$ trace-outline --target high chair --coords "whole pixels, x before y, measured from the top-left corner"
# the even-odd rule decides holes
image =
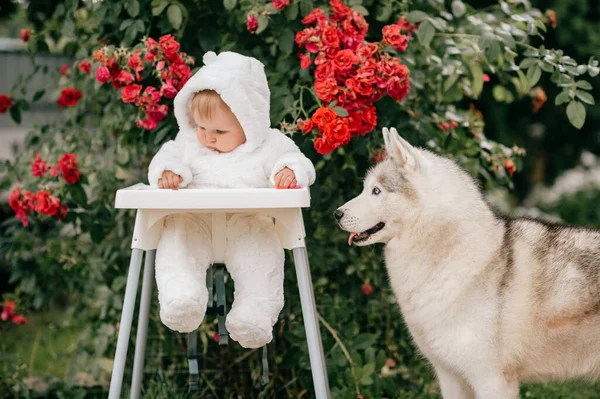
[[[226,244],[226,215],[234,213],[262,213],[274,218],[276,230],[285,249],[291,249],[293,253],[315,392],[316,399],[330,399],[330,394],[326,366],[319,327],[305,242],[305,232],[301,209],[310,207],[310,194],[307,188],[283,190],[265,188],[257,189],[185,189],[177,190],[155,189],[141,183],[116,191],[115,208],[137,210],[132,243],[132,252],[124,298],[109,394],[109,399],[118,399],[120,396],[141,268],[143,252],[146,252],[136,339],[130,398],[136,399],[140,397],[151,298],[154,281],[154,262],[161,229],[161,220],[168,215],[178,213],[210,213],[212,217],[213,264],[224,263]]]

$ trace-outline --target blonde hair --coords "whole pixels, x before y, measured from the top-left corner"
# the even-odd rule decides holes
[[[193,97],[191,107],[191,115],[194,121],[198,119],[211,120],[216,108],[219,107],[224,107],[228,110],[231,111],[228,105],[224,102],[219,94],[215,90],[207,89],[196,93]]]

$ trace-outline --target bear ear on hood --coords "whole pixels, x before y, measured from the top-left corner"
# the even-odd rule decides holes
[[[233,52],[224,52],[219,54],[209,51],[203,55],[204,66],[197,71],[188,81],[174,99],[174,111],[180,130],[192,139],[196,140],[195,123],[190,117],[191,113],[191,101],[195,93],[203,90],[210,89],[217,92],[235,115],[243,129],[246,136],[246,142],[238,147],[235,151],[244,152],[250,152],[257,148],[265,140],[270,128],[270,93],[266,76],[263,65],[259,60]]]

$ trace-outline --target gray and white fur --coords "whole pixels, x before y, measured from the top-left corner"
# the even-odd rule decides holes
[[[384,128],[383,133],[388,157],[368,172],[362,193],[336,210],[335,215],[342,229],[351,233],[350,242],[361,246],[385,242],[385,261],[391,285],[414,342],[435,370],[444,399],[513,399],[519,397],[519,383],[523,381],[542,381],[581,378],[596,380],[600,374],[600,231],[588,228],[546,224],[535,220],[502,218],[496,215],[485,201],[475,181],[453,161],[412,146],[398,135],[397,130]]]

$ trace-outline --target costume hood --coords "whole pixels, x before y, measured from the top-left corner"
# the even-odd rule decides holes
[[[174,99],[174,111],[180,130],[187,136],[196,140],[196,128],[191,116],[191,102],[195,93],[208,89],[215,90],[236,116],[246,135],[246,142],[233,151],[250,152],[263,143],[269,132],[270,126],[270,93],[266,76],[264,70],[264,65],[256,59],[232,52],[223,52],[218,55],[212,51],[204,54],[203,59],[204,66],[193,76],[188,81]]]

